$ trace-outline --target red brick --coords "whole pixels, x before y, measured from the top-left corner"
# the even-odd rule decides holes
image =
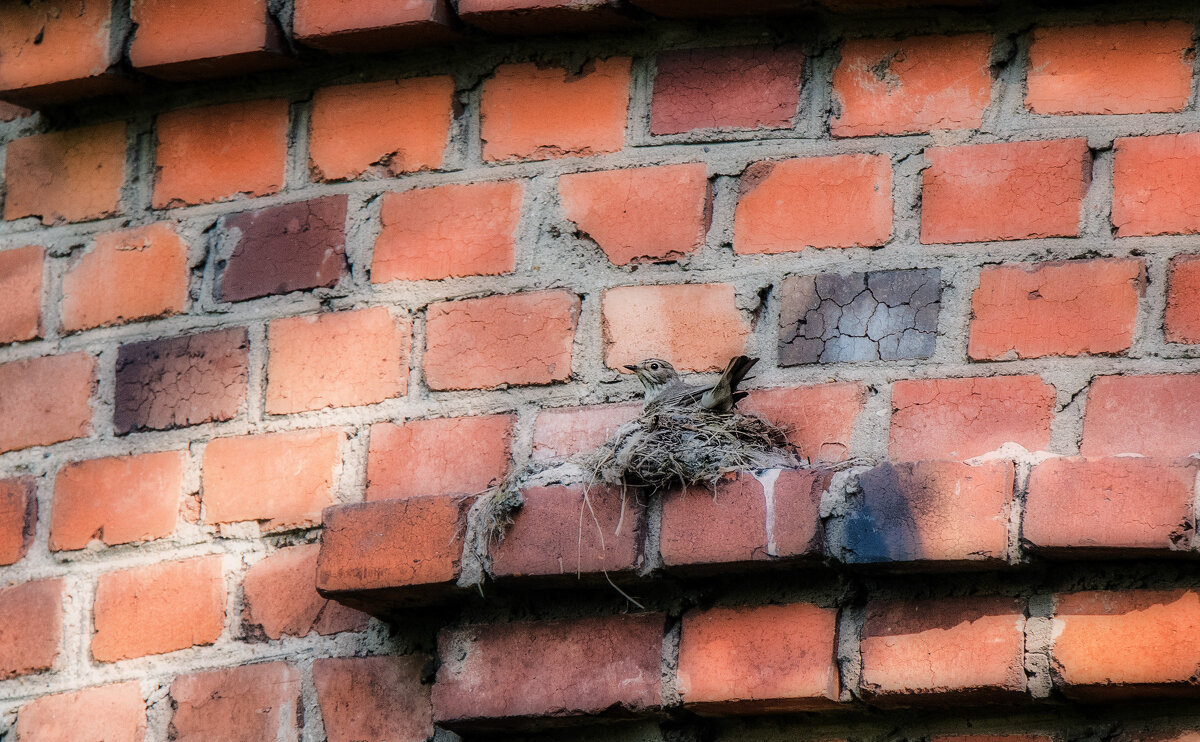
[[[629,28],[635,24],[619,10],[623,3],[619,0],[458,0],[457,15],[466,23],[496,34],[541,34]]]
[[[861,640],[862,666],[861,689],[873,702],[884,705],[925,702],[1012,700],[1026,694],[1026,678],[1024,668],[1024,605],[1020,600],[1000,597],[969,597],[869,603]]]
[[[413,420],[400,424],[383,422],[372,425],[368,455],[366,499],[370,501],[431,495],[464,494],[479,494],[504,477],[510,467],[514,416],[510,415],[483,416]]]
[[[0,588],[0,680],[50,670],[54,667],[62,639],[64,583],[61,579],[47,579],[23,583],[10,587]]]
[[[1091,163],[1085,139],[997,143],[950,147],[927,148],[924,154],[930,166],[924,171],[921,242],[925,244],[1072,236],[1079,235],[1082,203],[1091,179]]]
[[[33,111],[0,100],[0,121],[8,122],[27,117],[33,115]]]
[[[800,48],[785,47],[742,47],[693,49],[665,52],[658,55],[651,105],[650,132],[656,135],[683,133],[699,129],[790,129],[797,114],[805,59]]]
[[[1195,423],[1200,417],[1200,375],[1172,375],[1122,376],[1102,376],[1094,379],[1088,394],[1081,451],[1083,456],[1107,456],[1130,453],[1162,458],[1184,458],[1200,450],[1200,428]]]
[[[762,473],[760,479],[747,472],[723,479],[711,490],[700,486],[670,493],[663,500],[660,551],[667,567],[722,568],[727,564],[771,560],[776,558],[820,556],[824,541],[819,512],[822,493],[829,483],[828,474],[814,470],[781,469]]]
[[[376,51],[441,43],[459,38],[452,25],[453,13],[447,0],[410,0],[399,3],[389,0],[296,0],[293,21],[293,31],[297,40],[308,46],[333,51],[355,52]]]
[[[0,479],[0,566],[13,564],[23,558],[32,544],[36,528],[38,507],[36,481],[28,477]]]
[[[288,102],[282,98],[232,103],[173,111],[159,115],[157,123],[156,174],[152,206],[158,209],[228,200],[239,195],[260,196],[275,193],[283,188],[288,141]]]
[[[1186,730],[1177,729],[1168,731],[1161,728],[1161,723],[1151,722],[1151,730],[1144,727],[1137,728],[1142,725],[1132,724],[1125,726],[1126,731],[1114,737],[1114,742],[1200,742],[1200,731]],[[1134,729],[1128,729],[1131,725]]]
[[[1068,697],[1088,699],[1111,699],[1127,697],[1161,698],[1167,696],[1197,694],[1196,668],[1200,663],[1200,595],[1190,590],[1160,591],[1143,590],[1123,592],[1087,592],[1059,595],[1053,620],[1054,638],[1052,665],[1056,683]]]
[[[714,17],[782,14],[813,7],[813,0],[744,0],[733,4],[725,0],[630,0],[634,5],[656,15],[672,18]]]
[[[1190,343],[1200,343],[1200,255],[1180,255],[1171,260],[1167,291],[1167,305],[1164,324],[1165,335],[1168,342]]]
[[[1022,537],[1033,546],[1073,552],[1092,549],[1189,549],[1194,530],[1193,502],[1198,463],[1194,461],[1168,461],[1123,457],[1099,459],[1063,458],[1050,459],[1036,466],[1030,475],[1022,529]]]
[[[539,412],[535,421],[532,446],[532,458],[538,460],[566,458],[592,449],[604,442],[624,423],[635,419],[640,414],[642,404],[636,402],[571,408],[547,409]]]
[[[507,385],[538,385],[566,381],[571,378],[572,349],[580,308],[580,297],[566,291],[555,290],[491,296],[479,299],[435,303],[428,308],[426,324],[427,345],[424,360],[426,383],[434,390],[485,388]]]
[[[618,57],[588,62],[578,74],[556,67],[540,68],[532,63],[501,65],[483,84],[480,114],[483,144],[483,159],[488,162],[518,159],[537,160],[571,156],[585,156],[617,151],[623,148],[630,86],[630,58]]]
[[[998,360],[1056,355],[1117,353],[1130,349],[1137,317],[1139,298],[1143,295],[1146,281],[1144,261],[1139,259],[1108,259],[1034,264],[1014,264],[986,267],[981,271],[979,287],[972,296],[970,335],[967,354],[974,360]]]
[[[900,134],[943,130],[979,128],[990,99],[992,81],[989,65],[992,36],[985,34],[966,34],[954,36],[918,36],[901,39],[847,39],[843,45],[840,63],[834,74],[834,99],[837,112],[831,123],[831,134],[840,137]]]
[[[576,224],[578,231],[596,242],[611,262],[618,265],[634,263],[672,261],[696,251],[704,245],[710,214],[710,193],[706,164],[697,163],[563,175],[558,182],[565,216]]]
[[[1116,139],[1114,147],[1112,220],[1118,237],[1165,234],[1191,234],[1200,232],[1200,132],[1157,136]]]
[[[94,608],[95,633],[92,638],[92,655],[98,662],[110,662],[149,655],[165,653],[194,646],[212,644],[219,638],[224,627],[226,594],[221,557],[215,555],[156,564],[103,574],[98,578]]]
[[[96,361],[90,354],[80,352],[58,356],[50,356],[0,364],[0,414],[5,423],[0,429],[0,453],[40,445],[46,445],[89,435],[92,430],[91,398],[96,382]]]
[[[310,126],[309,167],[314,178],[320,180],[351,180],[367,175],[375,177],[394,177],[407,173],[442,167],[451,124],[454,82],[448,75],[335,86],[317,90],[313,97]]]
[[[287,662],[270,662],[179,676],[171,683],[170,691],[174,712],[169,729],[170,738],[181,742],[199,742],[203,740],[227,740],[231,742],[253,742],[259,740],[295,740],[299,738],[298,721],[302,717],[300,693],[301,683],[299,671]]]
[[[321,509],[334,503],[334,474],[340,467],[340,446],[346,436],[338,429],[317,429],[280,433],[213,439],[205,447],[202,474],[203,523],[211,524],[258,520],[263,530],[277,530],[311,526],[321,523]]]
[[[737,308],[734,286],[726,284],[682,284],[617,287],[604,291],[602,307],[606,365],[615,370],[651,357],[665,358],[680,371],[709,371],[723,369],[730,358],[743,352],[750,332],[750,327]]]
[[[126,155],[126,127],[124,122],[114,122],[16,139],[8,144],[5,165],[6,194],[4,217],[8,221],[30,216],[39,217],[45,226],[63,222],[79,222],[114,216],[121,212],[121,192],[125,179]]]
[[[837,610],[804,603],[742,607],[717,607],[684,614],[679,648],[678,687],[685,705],[701,713],[755,713],[825,709],[835,705],[839,695],[838,671],[835,661]]]
[[[409,319],[394,319],[384,306],[367,309],[279,319],[269,322],[266,409],[272,415],[327,408],[372,404],[406,394],[412,326]]]
[[[846,460],[849,456],[851,439],[855,421],[865,404],[865,388],[860,382],[842,382],[821,385],[751,390],[739,407],[742,412],[754,413],[785,429],[790,443],[795,446],[800,455],[810,462],[837,462]]]
[[[314,630],[322,636],[348,631],[364,631],[369,623],[365,614],[325,599],[317,593],[315,581],[319,548],[318,544],[307,544],[278,550],[250,567],[245,574],[243,622],[248,631],[261,634],[274,641],[284,635],[304,637]]]
[[[883,155],[848,154],[759,163],[749,167],[742,177],[734,227],[734,251],[739,254],[769,254],[797,251],[806,248],[881,246],[890,240],[892,228],[892,174],[890,161]],[[857,205],[852,209],[844,208],[849,202]]]
[[[49,547],[53,551],[85,548],[93,538],[110,545],[154,540],[171,535],[178,519],[187,454],[181,450],[139,455],[97,459],[64,465],[55,478]]]
[[[1030,58],[1027,79],[1026,106],[1033,112],[1043,114],[1122,114],[1181,111],[1186,107],[1191,89],[1192,68],[1195,54],[1192,48],[1193,24],[1181,21],[1034,28],[1029,52]]]
[[[290,62],[285,56],[287,44],[280,26],[269,10],[267,0],[215,0],[199,4],[185,0],[132,0],[131,15],[136,31],[128,52],[131,65],[145,73],[170,80],[189,80],[242,74],[288,66]]]
[[[889,452],[892,459],[907,460],[934,459],[967,459],[998,449],[1005,443],[1014,442],[1029,450],[1045,450],[1049,444],[1051,418],[1056,398],[1055,389],[1036,376],[999,376],[955,379],[927,379],[896,381],[892,393],[892,417]]]
[[[434,721],[455,730],[500,720],[597,715],[617,706],[626,713],[652,709],[661,703],[661,658],[664,618],[658,614],[579,618],[570,620],[463,626],[441,630],[438,642],[441,663],[433,690]]]
[[[18,740],[33,742],[79,742],[83,740],[103,740],[107,742],[140,742],[144,739],[147,725],[146,705],[138,681],[125,682],[39,697],[21,707],[18,713],[16,734]]]
[[[399,280],[435,280],[452,277],[511,273],[514,269],[516,233],[520,220],[523,185],[518,181],[444,185],[384,195],[381,214],[382,229],[376,242],[371,268],[371,281],[377,283]]]
[[[80,256],[64,275],[62,289],[62,328],[67,332],[180,313],[186,310],[189,288],[188,247],[168,222],[161,222],[142,227],[99,234],[92,252]]]
[[[361,740],[388,740],[392,742],[423,742],[434,734],[429,685],[423,684],[422,678],[430,657],[419,655],[333,658],[316,659],[313,664],[313,676],[328,742],[355,742]]]
[[[0,344],[4,344],[41,337],[41,302],[44,249],[39,246],[27,246],[0,252],[0,294],[5,297],[4,307],[0,312]]]

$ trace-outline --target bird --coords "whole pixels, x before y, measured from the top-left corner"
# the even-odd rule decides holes
[[[647,359],[635,365],[624,365],[637,376],[645,388],[643,411],[655,405],[688,407],[697,406],[702,409],[720,412],[730,412],[735,404],[748,393],[736,389],[759,359],[740,355],[731,359],[717,381],[710,385],[689,385],[680,376],[670,362],[656,358]]]

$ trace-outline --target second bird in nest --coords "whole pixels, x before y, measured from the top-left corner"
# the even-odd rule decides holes
[[[635,373],[645,388],[644,409],[654,406],[688,407],[697,406],[703,409],[719,412],[730,412],[736,402],[748,393],[736,390],[758,359],[740,355],[731,359],[715,383],[710,385],[688,385],[670,363],[661,359],[651,358],[634,365],[626,365],[625,368]]]

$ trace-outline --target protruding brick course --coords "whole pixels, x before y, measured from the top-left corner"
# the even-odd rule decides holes
[[[514,416],[509,415],[482,416],[412,420],[398,425],[386,422],[377,423],[371,427],[367,469],[366,500],[374,500],[415,497],[424,495],[479,494],[502,479],[510,467]]]
[[[322,658],[313,662],[313,677],[328,742],[356,742],[360,740],[393,740],[397,742],[422,742],[434,734],[429,686],[423,682],[424,673],[431,660],[428,656],[416,654],[401,656]]]
[[[1200,426],[1195,425],[1200,416],[1200,374],[1165,374],[1158,375],[1100,376],[1093,381],[1088,393],[1081,450],[1083,456],[1108,456],[1132,453],[1161,458],[1184,458],[1200,451]]]
[[[317,593],[315,581],[319,548],[318,544],[307,544],[278,550],[249,568],[244,578],[244,625],[251,635],[259,633],[269,639],[278,639],[284,635],[302,637],[313,631],[322,636],[347,631],[361,631],[366,629],[368,621],[365,614],[326,599]]]
[[[42,334],[41,313],[43,278],[44,249],[38,245],[0,251],[0,294],[5,297],[4,307],[0,311],[0,345],[36,338]]]
[[[5,163],[6,197],[4,203],[4,218],[8,221],[30,216],[39,217],[45,226],[65,222],[79,222],[115,216],[121,213],[121,190],[125,183],[126,151],[126,126],[124,122],[113,122],[15,139],[7,145]]]
[[[51,444],[85,436],[92,432],[92,414],[91,401],[96,382],[96,359],[89,354],[81,352],[57,356],[50,356],[0,364],[0,418],[4,423],[0,428],[0,453],[32,446]]]
[[[1192,234],[1200,231],[1200,132],[1141,137],[1119,138],[1114,144],[1112,221],[1119,237],[1166,234]]]
[[[129,50],[130,63],[144,73],[170,80],[190,80],[253,72],[286,66],[290,63],[285,54],[287,44],[281,28],[269,9],[268,0],[215,0],[199,4],[181,0],[132,0],[130,16],[137,29]]]
[[[0,566],[14,564],[23,558],[31,546],[35,535],[38,512],[38,506],[36,494],[36,480],[27,477],[0,479]]]
[[[1168,342],[1188,343],[1200,343],[1200,255],[1181,255],[1171,260],[1168,278],[1167,305],[1164,324],[1165,335]]]
[[[293,28],[296,39],[305,45],[327,50],[349,52],[378,51],[441,43],[459,38],[452,25],[453,13],[447,0],[414,0],[398,3],[381,0],[295,0]]]
[[[589,30],[624,29],[635,24],[621,11],[623,4],[620,0],[459,0],[456,8],[458,16],[466,23],[496,34],[537,34],[578,32]]]
[[[170,686],[170,696],[174,710],[170,723],[177,740],[296,740],[299,736],[301,678],[297,668],[285,662],[269,662],[177,676]]]
[[[86,739],[104,740],[108,742],[142,742],[147,726],[146,702],[143,698],[139,681],[129,681],[39,697],[23,705],[18,712],[16,730],[17,740],[43,742],[76,742]]]
[[[602,307],[606,366],[616,369],[652,357],[668,359],[680,372],[722,370],[729,359],[743,351],[751,329],[737,308],[734,286],[724,284],[682,284],[617,287],[604,291]]]
[[[0,680],[50,670],[55,666],[63,639],[63,606],[64,582],[60,579],[43,579],[0,589],[0,654]]]

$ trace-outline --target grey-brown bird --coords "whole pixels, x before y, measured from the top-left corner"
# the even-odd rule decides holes
[[[740,355],[730,360],[725,369],[715,383],[710,385],[688,385],[669,362],[655,358],[647,359],[636,365],[625,365],[625,368],[635,373],[645,388],[644,410],[654,405],[685,406],[697,405],[704,409],[728,413],[738,401],[746,396],[746,392],[738,391],[737,387],[745,378],[758,359]]]

